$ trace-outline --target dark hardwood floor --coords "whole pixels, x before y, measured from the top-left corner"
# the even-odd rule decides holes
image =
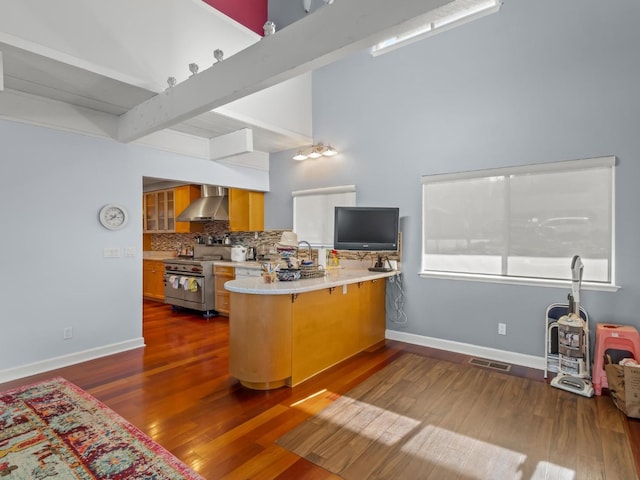
[[[54,376],[62,376],[84,389],[107,405],[208,479],[234,478],[241,479],[334,479],[338,477],[275,444],[278,438],[405,353],[409,352],[459,363],[468,363],[468,356],[388,340],[385,346],[373,352],[361,353],[296,387],[264,392],[245,389],[228,374],[228,321],[224,316],[205,320],[200,316],[182,312],[174,312],[164,304],[144,301],[144,335],[146,347],[2,384],[0,391]],[[584,400],[588,406],[570,414],[582,416],[581,424],[596,425],[608,438],[590,439],[601,444],[606,457],[610,444],[628,438],[633,456],[618,453],[630,451],[626,447],[615,450],[615,458],[610,458],[606,477],[595,473],[588,478],[637,478],[640,438],[640,421],[627,418],[612,406],[611,398],[604,396]],[[542,381],[542,372],[514,365],[506,374]],[[553,420],[562,416],[564,411],[558,408],[547,413]],[[567,393],[564,402],[568,405],[582,401]],[[498,435],[501,425],[492,425]]]

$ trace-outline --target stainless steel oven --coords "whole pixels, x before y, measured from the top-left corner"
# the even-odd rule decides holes
[[[206,318],[217,315],[215,308],[213,265],[215,260],[230,259],[230,248],[200,245],[195,245],[194,257],[168,259],[164,261],[165,272],[164,276],[165,292],[165,303],[177,307],[181,307],[201,311]]]

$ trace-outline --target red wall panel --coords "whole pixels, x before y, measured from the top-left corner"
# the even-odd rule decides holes
[[[267,21],[268,9],[268,0],[203,0],[203,1],[239,23],[263,36],[263,24]]]

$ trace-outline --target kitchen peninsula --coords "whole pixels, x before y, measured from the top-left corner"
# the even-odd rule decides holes
[[[385,302],[386,278],[393,276],[398,272],[370,272],[365,269],[336,269],[325,277],[283,282],[265,283],[261,276],[226,282],[225,289],[230,292],[231,314],[229,322],[230,338],[230,373],[246,387],[258,390],[266,390],[286,386],[294,386],[322,371],[362,351],[375,348],[384,341],[386,324]]]

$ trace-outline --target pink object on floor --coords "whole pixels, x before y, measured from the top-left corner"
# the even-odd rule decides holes
[[[640,360],[640,335],[635,327],[622,325],[599,323],[596,328],[594,363],[593,368],[592,382],[596,395],[601,395],[602,388],[608,388],[608,384],[606,374],[604,368],[604,357],[606,349],[616,349],[625,350],[631,352],[636,360]]]

